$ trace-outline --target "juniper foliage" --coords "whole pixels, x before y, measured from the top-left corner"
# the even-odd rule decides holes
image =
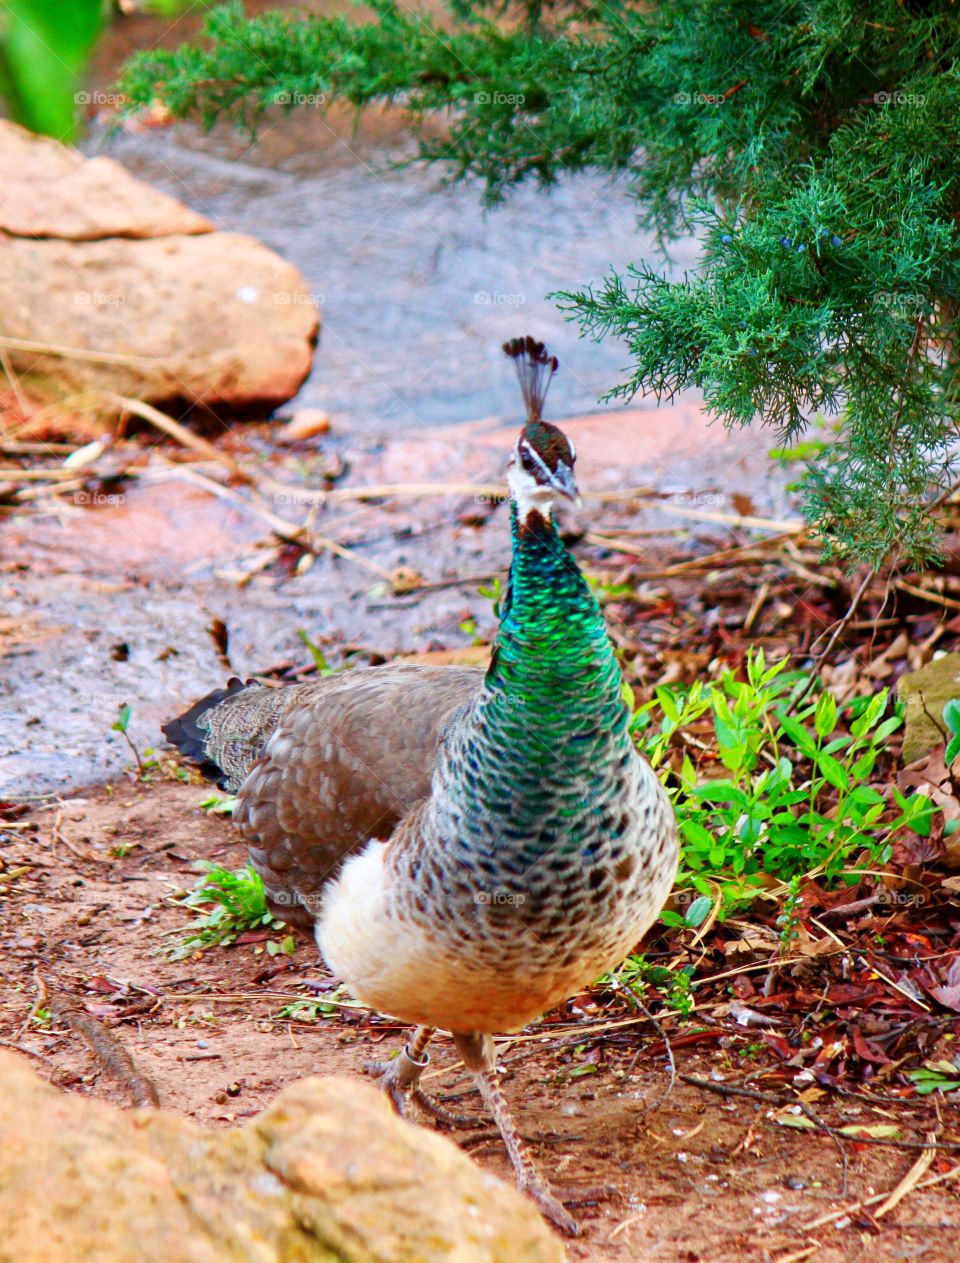
[[[806,514],[822,535],[827,551],[878,565],[892,553],[918,564],[937,554],[929,504],[953,482],[958,402],[956,339],[960,282],[960,75],[960,12],[951,0],[662,0],[654,6],[591,0],[447,0],[449,18],[404,10],[391,0],[373,0],[373,20],[270,14],[248,19],[237,2],[212,12],[202,44],[141,54],[129,65],[121,85],[133,110],[158,98],[178,117],[196,116],[208,126],[225,116],[253,128],[263,112],[315,101],[400,104],[418,129],[421,159],[447,164],[455,178],[480,177],[492,202],[527,178],[549,185],[568,172],[589,168],[624,175],[637,199],[639,220],[666,244],[694,226],[703,234],[704,254],[696,272],[674,283],[646,265],[557,297],[588,335],[622,337],[633,354],[632,373],[610,393],[626,400],[640,390],[666,398],[689,386],[703,390],[709,408],[729,426],[760,422],[776,429],[778,443],[795,444],[813,424],[824,424],[826,441],[802,446],[810,460],[804,481]],[[444,129],[422,125],[441,117]]]

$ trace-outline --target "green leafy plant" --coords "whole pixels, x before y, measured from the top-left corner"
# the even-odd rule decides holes
[[[297,1000],[285,1005],[276,1014],[277,1020],[290,1020],[308,1023],[316,1022],[320,1018],[334,1018],[345,1008],[363,1009],[367,1006],[352,998],[341,983],[329,996],[312,999]]]
[[[697,681],[688,691],[659,687],[653,700],[640,708],[632,721],[641,748],[663,777],[673,800],[683,844],[679,884],[714,902],[719,890],[724,908],[754,897],[761,889],[809,875],[828,881],[856,879],[857,873],[888,861],[894,833],[903,828],[928,833],[935,809],[925,796],[891,790],[892,803],[870,782],[887,740],[903,721],[897,714],[888,715],[888,690],[847,703],[842,718],[833,695],[826,691],[804,702],[811,681],[803,673],[787,671],[787,660],[768,666],[761,649],[748,654],[745,680],[728,669],[716,681]],[[667,924],[691,924],[675,911],[662,914]]]
[[[211,815],[232,815],[236,809],[237,797],[232,795],[228,796],[222,796],[218,794],[212,794],[203,799],[199,804],[200,808]]]
[[[169,954],[175,959],[182,959],[199,950],[215,946],[226,946],[236,941],[238,936],[246,931],[264,928],[278,931],[285,926],[269,909],[262,880],[251,866],[234,871],[201,860],[197,866],[204,871],[195,888],[180,900],[183,907],[199,911],[200,915],[184,931],[174,931],[181,939],[171,947]],[[271,955],[286,949],[281,944]],[[294,946],[291,937],[289,951]]]
[[[312,659],[318,674],[322,676],[334,674],[335,670],[331,668],[322,650],[310,636],[306,629],[298,629],[297,636],[307,649]]]
[[[672,970],[652,964],[641,955],[630,955],[616,973],[604,974],[598,981],[597,985],[613,990],[624,989],[642,1005],[646,1005],[652,993],[667,1007],[674,1010],[682,1016],[688,1016],[694,1006],[692,991],[693,967]]]
[[[138,776],[141,781],[148,782],[154,779],[155,775],[159,768],[159,763],[154,748],[145,748],[142,755],[129,735],[128,729],[132,713],[132,708],[129,703],[124,703],[119,710],[117,718],[111,726],[111,730],[120,733],[133,755],[136,762]]]

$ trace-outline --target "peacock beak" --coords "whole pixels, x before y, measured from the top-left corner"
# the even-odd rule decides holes
[[[557,493],[572,502],[575,506],[579,507],[581,500],[575,479],[572,467],[560,462],[550,476],[550,484]]]

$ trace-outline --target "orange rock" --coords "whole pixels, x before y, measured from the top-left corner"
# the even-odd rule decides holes
[[[142,238],[213,232],[214,226],[209,220],[132,175],[112,159],[101,156],[88,160],[78,151],[51,138],[39,136],[12,122],[0,120],[0,232],[23,237],[52,237],[80,241],[115,236]]]
[[[123,1111],[102,1102],[62,1093],[40,1079],[23,1057],[0,1052],[0,1220],[3,1224],[2,1256],[23,1263],[58,1263],[92,1258],[103,1263],[333,1263],[563,1263],[564,1249],[524,1196],[479,1168],[448,1139],[398,1119],[384,1096],[367,1084],[344,1078],[309,1078],[285,1089],[266,1111],[239,1128],[213,1131],[163,1109]]]

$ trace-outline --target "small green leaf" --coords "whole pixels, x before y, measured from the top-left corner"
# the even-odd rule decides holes
[[[685,924],[690,928],[697,928],[706,920],[713,906],[713,902],[710,898],[701,895],[691,903],[686,912],[684,919]]]
[[[949,768],[960,754],[960,732],[957,735],[953,736],[946,748],[945,757],[945,765]]]
[[[568,1071],[567,1078],[579,1078],[595,1074],[599,1072],[599,1067],[593,1063],[584,1063],[574,1067]]]
[[[816,1125],[813,1120],[804,1115],[782,1114],[778,1114],[773,1120],[776,1125],[797,1129],[810,1130],[815,1129]]]
[[[794,744],[801,752],[813,759],[816,755],[816,744],[812,736],[804,726],[792,717],[782,713],[778,718],[781,730]]]
[[[821,738],[827,737],[834,729],[836,725],[837,711],[836,700],[829,691],[822,693],[818,700],[815,712],[815,730]]]
[[[132,708],[130,704],[124,703],[120,709],[116,721],[112,724],[112,729],[122,733],[126,733],[132,713]]]
[[[845,769],[834,757],[821,751],[817,759],[817,767],[829,784],[841,790],[849,789],[849,777]]]
[[[952,734],[956,735],[960,735],[960,700],[956,699],[952,699],[946,702],[943,711],[943,719]]]

